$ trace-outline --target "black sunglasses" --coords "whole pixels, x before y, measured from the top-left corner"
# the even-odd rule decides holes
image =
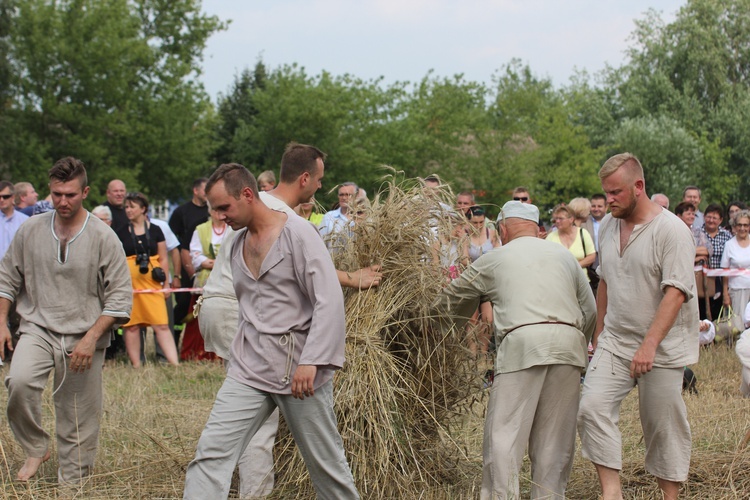
[[[525,196],[527,197],[513,197],[513,200],[516,201],[520,201],[525,202],[529,200],[529,197]]]
[[[13,194],[3,194],[5,195],[0,195],[0,199],[1,198],[4,200],[11,199],[9,198],[13,197]]]

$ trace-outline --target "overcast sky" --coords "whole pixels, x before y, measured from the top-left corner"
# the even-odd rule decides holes
[[[325,70],[335,75],[351,74],[364,79],[384,77],[386,82],[421,80],[431,69],[438,77],[463,73],[468,80],[489,83],[494,72],[514,58],[520,58],[537,75],[550,77],[557,86],[566,83],[576,68],[595,73],[609,64],[615,66],[622,64],[635,23],[650,7],[660,11],[664,20],[671,21],[685,0],[443,0],[203,0],[204,12],[232,21],[227,30],[214,35],[209,41],[204,56],[202,82],[213,100],[219,92],[226,93],[234,78],[245,67],[253,67],[260,56],[269,68],[297,62],[312,76]]]

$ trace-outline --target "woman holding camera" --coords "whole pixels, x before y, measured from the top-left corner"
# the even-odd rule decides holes
[[[166,245],[164,235],[160,228],[148,222],[147,213],[149,204],[146,196],[141,193],[127,193],[125,200],[125,212],[129,221],[128,225],[117,232],[126,254],[134,290],[147,290],[169,288],[166,278],[166,269],[168,269]],[[126,350],[132,364],[137,368],[141,366],[141,327],[151,326],[168,362],[174,365],[178,364],[177,350],[169,326],[165,299],[169,298],[169,292],[134,293],[130,322],[123,326]]]

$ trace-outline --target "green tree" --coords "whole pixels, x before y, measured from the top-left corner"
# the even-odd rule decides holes
[[[524,66],[518,61],[512,61],[496,78],[496,93],[494,102],[490,109],[498,135],[502,143],[501,169],[494,172],[496,186],[493,190],[498,200],[507,201],[514,186],[523,185],[529,188],[536,203],[543,208],[550,208],[554,205],[577,196],[588,196],[601,190],[596,174],[601,151],[591,146],[591,141],[582,125],[575,123],[573,109],[565,97],[565,93],[554,88],[550,80],[537,78],[528,66]]]
[[[746,135],[750,128],[750,116],[743,107],[750,102],[750,0],[690,0],[679,11],[674,22],[665,25],[658,13],[651,11],[637,25],[627,64],[609,75],[612,86],[618,94],[623,118],[642,119],[628,125],[631,134],[640,127],[650,128],[658,122],[648,122],[648,116],[666,117],[672,120],[656,142],[665,138],[691,137],[703,150],[693,155],[694,161],[680,169],[684,182],[704,187],[704,199],[712,201],[726,200],[729,195],[750,199],[750,183],[747,176],[750,165],[750,150],[746,145]],[[673,153],[684,160],[692,154]],[[681,128],[686,135],[672,133]],[[665,163],[675,165],[674,161],[670,160]]]
[[[304,69],[296,65],[285,65],[268,73],[263,87],[252,87],[252,92],[245,92],[245,100],[240,100],[243,109],[238,106],[231,108],[238,118],[230,149],[232,158],[257,172],[268,169],[277,171],[284,148],[291,141],[313,144],[329,154],[325,184],[332,187],[341,182],[353,181],[366,187],[373,186],[381,174],[375,167],[384,160],[371,149],[372,143],[368,135],[386,121],[389,107],[379,81],[364,81],[347,75],[336,77],[324,72],[317,76],[308,76]],[[326,187],[319,195],[322,200],[332,201],[333,197],[325,197]]]
[[[235,135],[240,127],[251,122],[259,112],[253,102],[254,92],[265,90],[267,75],[267,71],[263,61],[258,61],[252,73],[247,67],[235,79],[228,93],[219,97],[217,109],[218,121],[215,158],[217,164],[233,162],[238,160],[235,153]]]
[[[93,198],[98,199],[112,177],[122,177],[132,189],[140,188],[156,197],[174,197],[186,194],[191,178],[207,171],[211,144],[212,111],[206,94],[194,78],[200,71],[200,56],[210,35],[224,26],[218,19],[200,12],[200,2],[196,0],[17,0],[10,35],[10,51],[17,80],[13,84],[13,107],[17,135],[24,138],[17,148],[17,154],[8,160],[8,169],[14,180],[38,177],[57,158],[70,155],[82,158],[90,173]],[[36,154],[30,154],[28,143],[36,146]]]
[[[649,195],[660,191],[672,199],[681,199],[683,188],[688,185],[697,184],[704,190],[711,193],[712,201],[725,203],[729,201],[732,176],[726,172],[726,158],[728,151],[715,142],[708,141],[705,136],[697,136],[683,127],[674,119],[663,115],[633,118],[622,121],[612,137],[613,147],[608,153],[628,151],[638,156],[643,165]]]

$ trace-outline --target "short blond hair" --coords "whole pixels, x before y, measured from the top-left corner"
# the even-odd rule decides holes
[[[261,173],[257,178],[257,182],[260,183],[264,182],[267,183],[276,185],[276,178],[274,172],[270,170],[266,170]]]
[[[603,180],[613,174],[622,167],[625,166],[630,172],[634,180],[639,178],[643,179],[644,177],[642,165],[636,156],[627,152],[612,156],[603,164],[598,174],[600,179]]]
[[[579,219],[585,219],[589,217],[591,209],[591,203],[589,199],[582,197],[576,197],[569,202],[568,206],[574,218]]]
[[[14,200],[14,205],[20,205],[22,197],[27,195],[31,188],[33,187],[31,183],[27,182],[19,182],[14,185],[14,187],[11,191],[15,193]]]

